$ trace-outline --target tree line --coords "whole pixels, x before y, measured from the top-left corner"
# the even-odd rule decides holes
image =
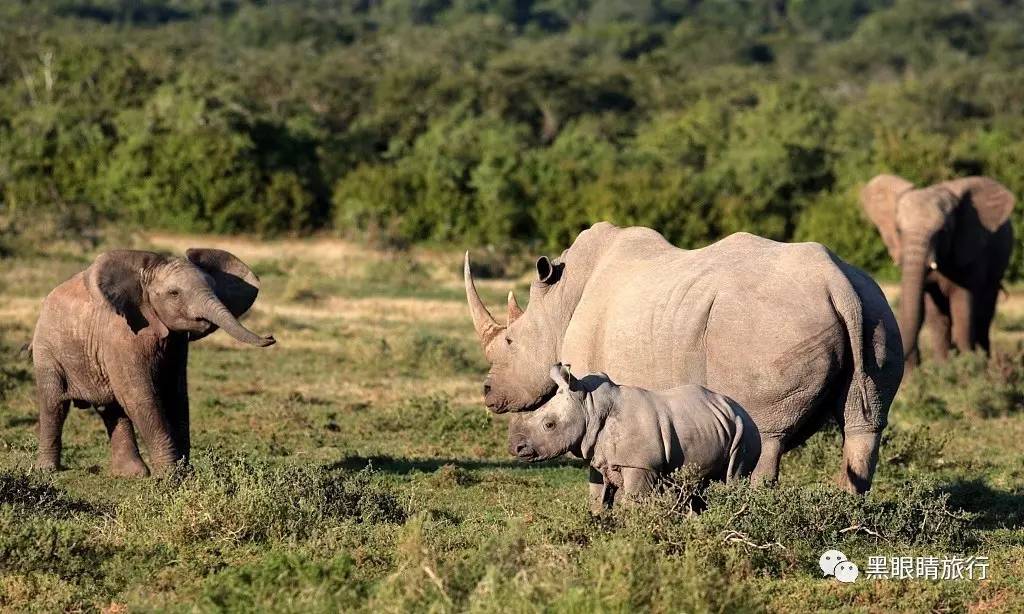
[[[915,0],[287,0],[20,0],[0,5],[0,245],[10,250],[33,228],[72,233],[111,223],[184,231],[283,234],[330,232],[404,245],[418,242],[565,247],[577,231],[598,220],[653,226],[678,245],[696,247],[740,229],[781,240],[820,240],[848,259],[877,273],[889,266],[883,245],[857,206],[857,189],[878,172],[894,172],[922,184],[966,174],[989,174],[1024,196],[1024,6],[1017,0],[974,0],[952,3]],[[1010,276],[1024,275],[1024,255],[1017,249]]]

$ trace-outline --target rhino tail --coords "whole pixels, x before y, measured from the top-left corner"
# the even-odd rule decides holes
[[[853,287],[853,283],[844,275],[840,275],[838,283],[832,282],[829,287],[829,296],[834,310],[841,321],[846,331],[851,352],[852,362],[851,387],[850,394],[856,393],[859,398],[862,416],[868,421],[871,416],[867,379],[864,362],[865,355],[864,346],[864,319],[862,301],[860,296]]]
[[[740,415],[734,415],[735,431],[730,450],[726,476],[726,483],[730,482],[734,479],[739,476],[744,465],[745,450],[743,450],[745,429],[744,421]]]

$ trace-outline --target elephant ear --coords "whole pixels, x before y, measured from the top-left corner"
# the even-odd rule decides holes
[[[968,177],[945,182],[941,185],[949,190],[960,199],[961,208],[965,205],[974,211],[983,228],[990,233],[994,233],[1008,221],[1015,203],[1015,199],[1012,193],[1004,186],[995,180],[985,177]]]
[[[976,246],[969,249],[957,249],[957,267],[966,268],[983,251],[990,240],[1008,223],[1015,201],[1013,194],[999,182],[986,177],[968,177],[945,182],[941,186],[952,192],[958,202],[955,221],[955,242],[961,246]]]
[[[896,223],[896,205],[900,196],[905,192],[913,188],[913,184],[902,177],[887,174],[883,174],[875,177],[867,183],[860,193],[861,206],[871,222],[876,225],[887,248],[894,262],[898,265],[900,261],[900,246]]]
[[[86,273],[86,285],[94,301],[108,306],[124,318],[134,333],[138,334],[146,328],[160,337],[165,337],[169,332],[148,304],[142,282],[144,272],[166,262],[166,257],[152,252],[132,250],[112,250],[97,257]]]
[[[227,251],[209,248],[191,248],[186,251],[186,258],[214,279],[214,291],[218,298],[236,318],[240,317],[251,308],[256,299],[260,286],[259,278],[243,261]]]

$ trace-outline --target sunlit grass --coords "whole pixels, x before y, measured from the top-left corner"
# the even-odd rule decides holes
[[[101,422],[91,411],[73,410],[65,431],[67,470],[53,475],[31,475],[35,418],[30,367],[16,352],[29,337],[39,300],[51,288],[90,260],[13,259],[0,272],[0,348],[0,609],[49,611],[127,606],[130,610],[434,611],[655,611],[962,610],[973,606],[1007,612],[1024,598],[1024,418],[1018,400],[1024,389],[1015,341],[1008,331],[996,331],[1003,357],[989,364],[964,356],[946,366],[926,366],[911,379],[891,413],[875,488],[865,500],[847,496],[830,485],[840,459],[841,434],[830,428],[785,458],[780,486],[759,492],[738,484],[705,493],[709,510],[696,518],[679,513],[673,491],[635,510],[596,520],[586,513],[586,472],[576,460],[524,467],[505,453],[505,420],[482,409],[479,388],[485,368],[461,295],[460,253],[426,251],[392,255],[331,241],[271,243],[229,239],[160,236],[139,243],[177,252],[190,245],[223,245],[255,263],[265,286],[248,323],[280,340],[266,351],[242,346],[221,333],[194,345],[190,365],[194,466],[163,480],[114,480],[107,475],[108,451]],[[848,586],[820,577],[816,555],[833,545],[861,564],[870,554],[940,556],[961,552],[990,556],[990,580],[983,582],[859,582]],[[483,280],[485,300],[496,309],[513,280]],[[1000,324],[1020,318],[1012,300]]]

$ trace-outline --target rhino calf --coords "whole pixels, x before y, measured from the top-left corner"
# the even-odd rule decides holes
[[[699,385],[685,385],[657,392],[635,387],[617,385],[605,374],[589,374],[578,380],[572,376],[568,367],[559,363],[551,368],[550,376],[557,386],[557,393],[537,411],[515,414],[509,426],[509,451],[522,460],[532,462],[550,459],[569,452],[591,462],[590,507],[595,514],[613,503],[619,490],[631,497],[650,492],[657,479],[685,465],[697,465],[703,478],[724,481],[749,475],[760,457],[760,436],[757,428],[743,408],[733,400]]]

